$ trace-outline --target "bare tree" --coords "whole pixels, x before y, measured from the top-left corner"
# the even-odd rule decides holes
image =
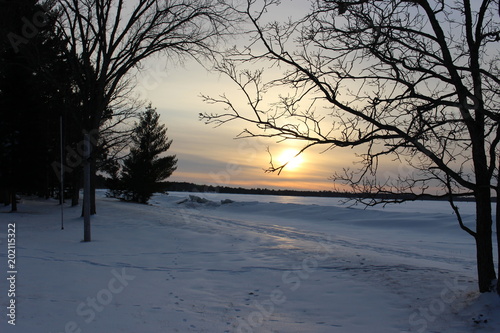
[[[69,55],[77,80],[77,87],[81,97],[81,109],[83,114],[85,131],[98,135],[98,131],[109,116],[105,113],[111,109],[110,105],[116,96],[133,78],[133,71],[144,59],[160,53],[172,58],[190,56],[198,59],[211,57],[218,42],[231,28],[232,13],[230,8],[221,1],[213,0],[175,0],[169,1],[147,0],[128,1],[122,0],[60,0],[58,9],[60,13],[59,28],[62,35],[69,45]],[[92,204],[91,211],[95,214],[95,187],[92,185]],[[91,163],[95,177],[95,154],[91,155]],[[98,138],[94,137],[92,144],[98,143]]]
[[[144,106],[144,102],[133,98],[131,89],[125,89],[125,96],[120,96],[114,99],[104,113],[100,130],[99,140],[97,144],[98,148],[103,154],[101,163],[105,163],[107,160],[116,161],[124,159],[128,153],[127,150],[132,142],[131,137],[134,130],[135,121],[139,119],[140,111]]]
[[[282,22],[265,22],[265,14],[277,1],[266,1],[263,7],[257,8],[254,0],[249,0],[246,8],[240,10],[251,23],[254,37],[247,48],[240,50],[233,49],[218,69],[229,76],[239,87],[247,98],[248,107],[237,107],[234,101],[224,96],[216,97],[204,96],[207,102],[224,104],[226,110],[219,114],[199,114],[208,123],[220,125],[232,120],[242,120],[255,126],[245,129],[240,137],[269,137],[281,140],[299,140],[304,142],[301,152],[313,146],[325,144],[327,149],[342,147],[355,147],[362,151],[360,168],[336,173],[332,179],[347,182],[355,191],[376,193],[367,204],[387,202],[380,194],[397,193],[415,199],[427,195],[447,197],[456,214],[461,227],[475,239],[477,254],[478,283],[480,292],[493,291],[496,276],[493,258],[492,227],[492,192],[496,191],[499,197],[498,166],[498,144],[500,140],[500,94],[499,61],[500,21],[498,1],[382,0],[313,0],[310,13],[301,20]],[[476,228],[465,224],[455,203],[456,196],[472,196],[476,205]],[[387,177],[378,165],[389,158],[408,164],[414,171],[395,177]],[[283,71],[281,76],[266,80],[266,71],[239,70],[239,65],[254,65],[260,61],[269,62]],[[265,97],[278,96],[274,102],[264,105]],[[287,165],[271,166],[269,170],[279,172]],[[500,214],[497,214],[497,230],[500,229]],[[288,95],[279,95],[286,87]]]

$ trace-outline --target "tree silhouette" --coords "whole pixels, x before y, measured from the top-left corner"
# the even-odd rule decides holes
[[[133,146],[129,155],[124,161],[122,175],[119,184],[120,197],[125,200],[142,203],[147,203],[153,193],[164,191],[166,184],[162,182],[172,174],[176,169],[177,160],[175,155],[159,156],[169,149],[173,140],[168,140],[166,135],[167,129],[164,124],[159,123],[159,114],[149,105],[144,113],[140,114],[140,121],[135,128],[132,136]]]
[[[333,180],[347,184],[356,192],[374,194],[366,203],[370,205],[392,201],[376,194],[410,194],[413,199],[430,195],[448,198],[461,228],[474,238],[476,244],[479,291],[484,292],[493,290],[496,276],[493,258],[491,192],[496,191],[499,198],[498,168],[500,133],[500,89],[498,43],[500,39],[500,19],[497,2],[489,0],[477,1],[392,0],[312,1],[312,9],[302,20],[264,23],[265,14],[276,1],[270,0],[259,9],[253,0],[240,12],[247,16],[252,27],[250,47],[232,51],[218,69],[226,74],[241,88],[248,103],[247,110],[224,95],[216,98],[205,96],[207,102],[223,104],[226,111],[219,114],[200,114],[201,120],[218,125],[237,119],[255,126],[242,131],[242,137],[270,137],[279,140],[298,140],[304,143],[302,151],[313,146],[324,145],[326,150],[344,147],[357,148],[360,159],[359,168],[335,172]],[[475,228],[464,222],[454,201],[457,196],[473,196],[477,208]],[[239,70],[237,65],[260,61],[278,65],[284,72],[267,81],[264,70]],[[378,166],[391,159],[411,168],[410,172],[387,176]],[[264,103],[266,96],[279,96],[268,107]],[[270,171],[281,171],[285,166],[271,166]],[[500,214],[497,214],[497,230],[500,230]]]
[[[216,0],[176,0],[172,1],[140,0],[130,3],[124,0],[96,0],[92,1],[70,0],[60,0],[58,8],[61,14],[58,21],[60,32],[68,42],[68,57],[73,65],[73,70],[77,78],[76,84],[81,98],[81,107],[85,132],[91,132],[98,139],[100,129],[106,118],[106,114],[114,100],[130,87],[136,70],[144,60],[154,55],[162,54],[169,58],[193,57],[198,60],[212,57],[218,41],[231,30],[233,19],[231,8],[224,2]],[[91,214],[95,214],[95,174],[97,170],[96,163],[95,148],[90,158],[91,170]]]
[[[65,56],[66,43],[57,36],[55,27],[56,13],[50,11],[50,6],[34,0],[1,0],[0,19],[0,107],[2,114],[0,121],[0,187],[15,198],[17,192],[49,197],[58,183],[57,177],[52,170],[51,163],[58,158],[59,144],[59,118],[69,112],[74,104],[73,78]],[[12,202],[12,211],[16,211],[16,201],[7,199],[5,203]]]

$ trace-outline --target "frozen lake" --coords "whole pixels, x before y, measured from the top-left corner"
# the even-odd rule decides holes
[[[371,207],[367,207],[348,199],[331,197],[312,197],[290,196],[261,195],[249,194],[206,193],[176,192],[170,192],[172,195],[181,196],[188,194],[196,195],[202,197],[215,201],[219,201],[227,198],[235,201],[248,202],[274,203],[312,205],[324,206],[345,207],[352,206],[361,209],[389,211],[392,212],[406,212],[410,213],[415,212],[444,213],[453,213],[448,201],[432,201],[428,200],[410,201],[398,204],[389,204],[385,206],[380,205]],[[460,212],[464,214],[474,214],[475,210],[475,204],[471,202],[456,202],[457,206],[460,208]]]
[[[1,297],[2,318],[0,332],[30,333],[39,332],[110,333],[205,332],[212,333],[375,333],[438,332],[443,333],[498,332],[500,302],[497,295],[480,295],[477,290],[474,240],[462,231],[446,202],[414,202],[403,205],[364,209],[340,205],[340,199],[328,198],[172,192],[168,195],[155,195],[149,205],[127,203],[105,197],[101,190],[97,202],[98,214],[92,217],[92,243],[83,243],[82,207],[65,207],[65,230],[60,229],[60,207],[55,200],[23,199],[16,214],[7,214],[8,207],[0,207],[0,244],[7,244],[7,227],[15,223],[17,236],[16,327],[6,322],[7,297]],[[474,226],[474,215],[465,213],[470,203],[463,204],[465,222]],[[0,279],[0,292],[6,295],[9,287],[6,279]],[[5,245],[0,253],[0,261],[7,262]],[[212,201],[191,200],[190,195],[196,195]],[[221,204],[223,199],[232,199],[233,203]]]

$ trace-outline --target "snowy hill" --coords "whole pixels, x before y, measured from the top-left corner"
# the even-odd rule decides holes
[[[259,202],[248,196],[206,194],[207,200],[199,200],[184,193],[154,196],[149,206],[121,202],[101,196],[98,200],[98,215],[92,218],[92,243],[83,243],[83,222],[80,217],[81,207],[65,208],[65,229],[60,231],[60,209],[54,200],[23,199],[18,214],[9,214],[6,207],[0,213],[1,260],[7,277],[8,226],[15,224],[16,266],[15,297],[7,296],[11,282],[4,277],[0,282],[2,316],[0,332],[94,332],[246,332],[370,332],[374,333],[409,332],[500,332],[500,301],[496,295],[479,295],[476,291],[474,240],[459,228],[446,203],[422,203],[422,207],[367,210],[314,203],[311,198],[294,198],[296,203]],[[8,323],[9,301],[15,299],[15,326]],[[472,224],[474,218],[464,206],[465,220]],[[219,203],[228,198],[235,202]]]

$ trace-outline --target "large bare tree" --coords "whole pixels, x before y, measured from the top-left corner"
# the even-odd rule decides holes
[[[461,227],[474,238],[476,246],[479,291],[486,292],[494,290],[496,275],[493,256],[492,227],[492,193],[499,195],[498,167],[500,132],[500,85],[499,70],[500,10],[498,1],[389,0],[320,0],[312,2],[310,13],[303,18],[284,22],[269,21],[265,15],[277,1],[268,0],[259,8],[254,0],[249,0],[246,7],[240,10],[251,23],[253,40],[242,50],[233,49],[218,69],[233,79],[247,98],[247,107],[242,107],[226,96],[215,97],[205,96],[206,102],[223,104],[226,111],[216,114],[200,114],[201,120],[218,125],[238,119],[254,125],[241,132],[243,137],[271,137],[280,140],[302,140],[302,152],[312,146],[323,145],[327,148],[354,147],[362,152],[360,168],[335,173],[334,180],[345,182],[360,192],[410,194],[414,199],[427,195],[447,197],[456,214]],[[455,201],[458,196],[472,196],[476,201],[476,219],[475,228],[463,221]],[[412,171],[389,178],[379,165],[390,158],[413,167]],[[254,66],[260,62],[271,62],[281,75],[266,80],[267,70],[239,70],[240,66]],[[380,195],[372,197],[369,205],[385,200]],[[270,171],[281,171],[286,165],[271,165]],[[264,103],[266,96],[275,96],[274,103]],[[497,214],[497,230],[500,229],[500,214]]]
[[[68,51],[77,81],[77,88],[81,97],[81,105],[78,106],[83,114],[85,131],[92,133],[92,145],[98,142],[99,130],[105,121],[114,115],[106,113],[113,110],[110,105],[133,81],[133,74],[144,59],[159,54],[172,58],[193,57],[198,60],[212,56],[217,44],[230,30],[233,15],[230,8],[223,2],[215,0],[137,0],[133,1],[117,0],[60,0],[58,9],[60,13],[59,28],[63,38],[69,43]],[[91,187],[92,205],[91,211],[95,214],[95,188]],[[95,153],[90,158],[95,176]]]

